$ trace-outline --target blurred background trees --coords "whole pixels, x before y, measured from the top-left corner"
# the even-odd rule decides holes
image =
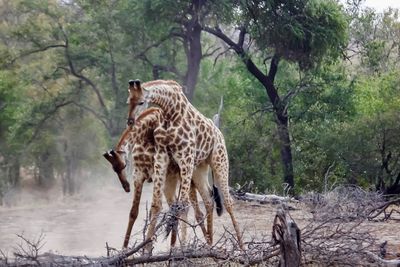
[[[22,179],[33,178],[41,189],[61,185],[63,194],[77,194],[82,183],[95,180],[99,170],[107,168],[101,158],[101,153],[113,145],[125,126],[127,89],[128,79],[174,79],[184,86],[185,93],[198,109],[209,117],[217,112],[221,96],[225,99],[221,127],[226,138],[231,164],[231,184],[248,184],[254,192],[282,191],[286,183],[299,192],[311,190],[322,191],[339,184],[353,184],[388,193],[400,193],[400,143],[397,137],[399,131],[400,77],[399,73],[400,39],[399,10],[391,9],[381,13],[359,7],[357,1],[345,6],[333,0],[269,1],[211,1],[201,0],[167,1],[156,0],[134,1],[122,0],[114,1],[0,0],[0,201],[7,191],[21,187]]]

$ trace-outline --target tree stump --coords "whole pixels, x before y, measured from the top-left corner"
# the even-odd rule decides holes
[[[280,208],[275,216],[272,235],[273,239],[276,243],[280,245],[280,261],[279,266],[284,267],[291,267],[300,266],[301,258],[301,242],[300,231],[297,225],[287,212],[282,208]]]

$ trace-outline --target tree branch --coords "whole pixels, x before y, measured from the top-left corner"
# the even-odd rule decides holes
[[[109,48],[108,50],[110,55],[111,63],[111,81],[112,87],[116,97],[118,97],[118,86],[116,78],[116,66],[113,53],[112,42],[111,38],[109,34],[108,29],[105,30]]]
[[[77,72],[75,68],[70,54],[69,47],[69,40],[67,35],[61,25],[60,24],[60,28],[64,36],[66,42],[65,45],[65,56],[67,60],[69,68],[70,73],[77,78],[84,81],[86,83],[90,86],[95,93],[100,104],[106,115],[109,113],[102,96],[99,89],[97,87],[90,79],[83,75]]]
[[[43,52],[50,49],[57,48],[64,48],[67,46],[64,44],[52,44],[54,45],[50,45],[46,46],[36,49],[24,52],[19,55],[11,60],[11,61],[5,64],[5,67],[8,67],[14,64],[17,60],[30,55],[33,54],[40,52]]]
[[[202,28],[207,32],[214,35],[222,40],[232,48],[240,57],[246,66],[249,72],[263,85],[266,90],[268,96],[273,106],[275,111],[277,111],[277,115],[281,117],[282,113],[284,112],[284,108],[281,103],[278,93],[274,85],[274,81],[270,79],[270,77],[274,78],[276,73],[278,64],[279,62],[278,57],[274,62],[273,72],[270,69],[271,76],[267,76],[259,69],[244,50],[241,43],[244,38],[245,31],[242,27],[240,35],[242,35],[242,39],[239,38],[239,42],[236,43],[221,31],[219,27],[212,28],[205,26]],[[283,117],[279,119],[284,119]]]
[[[36,127],[33,133],[31,138],[29,139],[27,143],[28,145],[36,138],[39,133],[40,130],[42,130],[44,123],[54,115],[58,110],[59,109],[70,104],[72,104],[72,101],[67,101],[59,104],[56,104],[52,110],[45,115],[45,117],[40,120],[39,123],[36,124]]]
[[[202,60],[203,59],[207,57],[211,56],[216,52],[222,48],[220,47],[218,47],[209,52],[209,50],[213,47],[209,47],[206,51],[202,56]]]
[[[277,54],[274,54],[271,60],[269,74],[268,72],[268,77],[271,82],[274,83],[274,81],[278,68],[278,66],[280,58]]]
[[[106,128],[106,130],[108,126],[106,121],[106,117],[98,113],[93,109],[89,107],[83,105],[77,102],[73,101],[70,103],[73,104],[80,108],[81,108],[87,111],[95,116]]]

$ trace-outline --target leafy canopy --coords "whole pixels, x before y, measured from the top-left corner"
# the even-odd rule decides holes
[[[342,7],[332,0],[274,0],[270,1],[254,0],[252,1],[246,1],[245,8],[249,23],[251,33],[255,37],[258,46],[262,49],[272,48],[276,53],[285,59],[299,63],[301,67],[306,69],[321,61],[324,56],[334,59],[338,57],[346,47],[348,39],[347,36],[347,28],[348,22]]]

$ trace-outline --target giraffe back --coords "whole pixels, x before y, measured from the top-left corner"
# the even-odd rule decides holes
[[[168,122],[167,127],[167,144],[173,151],[179,151],[185,148],[185,146],[189,145],[195,148],[195,166],[207,159],[210,154],[213,150],[216,142],[223,142],[223,137],[221,140],[221,133],[211,120],[207,118],[190,103],[184,94],[180,85],[173,81],[168,81],[159,80],[148,82],[143,84],[144,98],[144,103],[156,105],[162,109],[164,118]]]

